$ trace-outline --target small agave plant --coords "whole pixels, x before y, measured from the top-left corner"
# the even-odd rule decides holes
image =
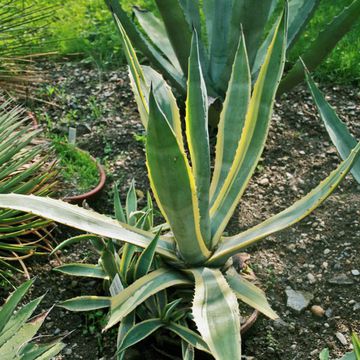
[[[33,283],[33,279],[24,283],[14,291],[0,309],[0,354],[2,360],[49,360],[61,352],[65,345],[59,339],[43,344],[38,344],[31,341],[34,337],[48,315],[49,311],[46,311],[32,318],[31,317],[43,298],[42,296],[22,306],[16,311],[17,307]]]
[[[157,72],[150,72],[155,81],[147,82],[125,31],[119,24],[131,72],[137,91],[136,95],[143,121],[147,128],[146,157],[149,179],[156,202],[171,231],[155,237],[153,233],[82,208],[53,199],[13,194],[0,195],[0,207],[30,212],[96,235],[127,243],[145,249],[142,255],[154,246],[155,252],[161,261],[118,293],[104,300],[110,307],[110,315],[105,330],[119,323],[127,323],[128,316],[150,298],[166,289],[177,291],[179,300],[185,292],[192,302],[181,310],[187,316],[186,321],[180,325],[171,319],[158,317],[142,321],[133,326],[129,326],[120,346],[120,352],[160,329],[173,329],[186,345],[183,354],[184,359],[194,359],[194,348],[208,353],[218,360],[241,359],[240,312],[239,299],[274,320],[278,315],[272,310],[263,291],[234,270],[231,258],[248,246],[296,223],[312,212],[327,198],[346,175],[359,155],[360,144],[356,145],[347,158],[324,180],[308,194],[283,211],[236,235],[227,237],[223,233],[255,170],[265,145],[271,118],[276,91],[283,72],[287,39],[287,10],[277,21],[273,36],[252,91],[250,71],[244,36],[239,42],[220,118],[216,143],[215,164],[212,172],[208,128],[208,99],[205,82],[203,77],[196,31],[193,35],[188,66],[187,94],[185,122],[186,129],[183,134],[180,114],[174,97]]]
[[[72,263],[59,266],[55,270],[68,275],[104,280],[106,288],[111,295],[115,296],[145,275],[161,267],[161,259],[155,253],[160,230],[164,227],[153,227],[154,210],[150,194],[147,195],[147,205],[142,209],[138,211],[136,190],[133,181],[127,194],[125,209],[122,206],[117,186],[115,184],[114,199],[115,218],[120,222],[129,224],[141,229],[153,232],[157,234],[145,250],[129,243],[122,247],[120,243],[94,235],[82,235],[71,238],[58,245],[54,252],[79,241],[90,240],[100,257],[97,265]],[[121,321],[118,331],[117,346],[117,356],[119,360],[124,358],[126,351],[133,343],[132,336],[138,330],[137,322],[142,329],[143,324],[156,323],[160,329],[167,323],[167,330],[176,335],[180,331],[186,331],[188,335],[201,339],[198,335],[187,327],[183,328],[187,323],[187,313],[183,309],[187,307],[191,301],[187,296],[177,294],[165,289],[147,299]],[[109,307],[111,302],[109,297],[99,296],[79,296],[57,304],[71,311],[89,311]],[[183,351],[188,351],[186,342],[182,341]],[[160,342],[164,342],[163,335]]]

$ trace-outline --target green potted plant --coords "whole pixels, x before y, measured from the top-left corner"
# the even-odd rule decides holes
[[[54,138],[52,141],[52,145],[55,151],[57,167],[59,171],[59,187],[58,195],[66,201],[73,202],[79,202],[94,197],[101,191],[105,184],[106,178],[106,174],[104,169],[98,161],[87,152],[68,142],[60,139]]]

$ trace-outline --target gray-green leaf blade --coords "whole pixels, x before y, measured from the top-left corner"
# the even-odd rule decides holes
[[[324,124],[327,131],[332,141],[336,147],[340,155],[343,160],[347,158],[352,150],[357,144],[356,139],[352,136],[347,127],[339,118],[334,110],[327,101],[316,85],[309,74],[307,73],[306,77],[308,86]],[[360,182],[360,162],[359,160],[352,166],[351,173],[359,184]]]
[[[207,344],[212,354],[217,360],[240,359],[241,355],[240,320],[240,316],[237,299],[223,276],[219,270],[207,268],[192,269],[195,280],[195,292],[192,310],[194,320],[201,335]]]

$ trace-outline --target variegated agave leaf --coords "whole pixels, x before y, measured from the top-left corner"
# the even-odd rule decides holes
[[[334,110],[327,101],[314,82],[305,66],[304,67],[306,74],[307,83],[321,118],[330,137],[333,143],[336,147],[342,159],[345,160],[349,155],[352,149],[357,145],[357,141],[353,135],[352,135],[347,127],[339,118]],[[360,185],[360,162],[359,160],[352,166],[351,173]]]
[[[43,298],[43,296],[36,299],[28,303],[15,312],[19,304],[33,283],[31,279],[23,284],[12,293],[0,310],[0,350],[1,358],[5,360],[22,359],[49,360],[61,352],[65,345],[58,339],[50,342],[38,344],[30,341],[36,334],[50,311],[46,311],[41,314],[31,318],[32,315]]]

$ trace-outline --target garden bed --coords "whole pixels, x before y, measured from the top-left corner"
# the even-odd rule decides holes
[[[337,358],[350,349],[349,334],[353,331],[360,332],[360,300],[358,291],[353,291],[360,285],[360,278],[354,270],[360,271],[360,189],[350,174],[336,192],[313,214],[296,226],[268,238],[249,249],[251,256],[250,262],[268,295],[270,302],[283,320],[274,322],[261,316],[243,342],[244,354],[259,360],[276,359],[318,359],[319,352],[325,347],[330,348],[332,358]],[[123,198],[133,177],[136,181],[136,187],[144,192],[149,189],[143,146],[143,130],[129,86],[126,69],[102,73],[79,64],[43,64],[52,78],[52,85],[57,89],[46,100],[58,106],[43,105],[36,109],[38,118],[44,120],[47,113],[47,124],[60,134],[65,134],[68,125],[77,127],[79,144],[104,162],[110,178],[101,197],[89,205],[95,209],[108,214],[112,214],[112,184],[118,180]],[[265,219],[270,215],[281,210],[314,187],[339,163],[339,158],[315,112],[309,94],[303,86],[279,100],[276,105],[267,145],[261,162],[239,209],[227,229],[232,235]],[[50,334],[75,330],[64,340],[68,345],[60,359],[110,359],[115,350],[116,329],[101,336],[101,317],[100,313],[76,314],[55,307],[44,327]],[[32,274],[38,276],[37,285],[33,291],[33,296],[48,292],[42,307],[74,296],[101,293],[101,283],[61,275],[50,270],[58,264],[54,258],[48,264],[44,258],[31,260]],[[326,91],[330,100],[356,137],[360,136],[360,125],[358,121],[360,114],[359,95],[356,89],[349,87],[328,87]],[[88,262],[97,260],[90,246],[84,244],[70,247],[60,256],[63,262]],[[287,306],[286,288],[311,293],[312,299],[305,311],[297,312]],[[310,312],[311,305],[320,305],[327,313],[322,317],[317,317]],[[141,354],[142,358],[161,358],[147,345],[147,350]],[[345,335],[346,344],[341,343],[335,333]],[[64,238],[69,234],[62,228],[63,233],[58,236]]]

